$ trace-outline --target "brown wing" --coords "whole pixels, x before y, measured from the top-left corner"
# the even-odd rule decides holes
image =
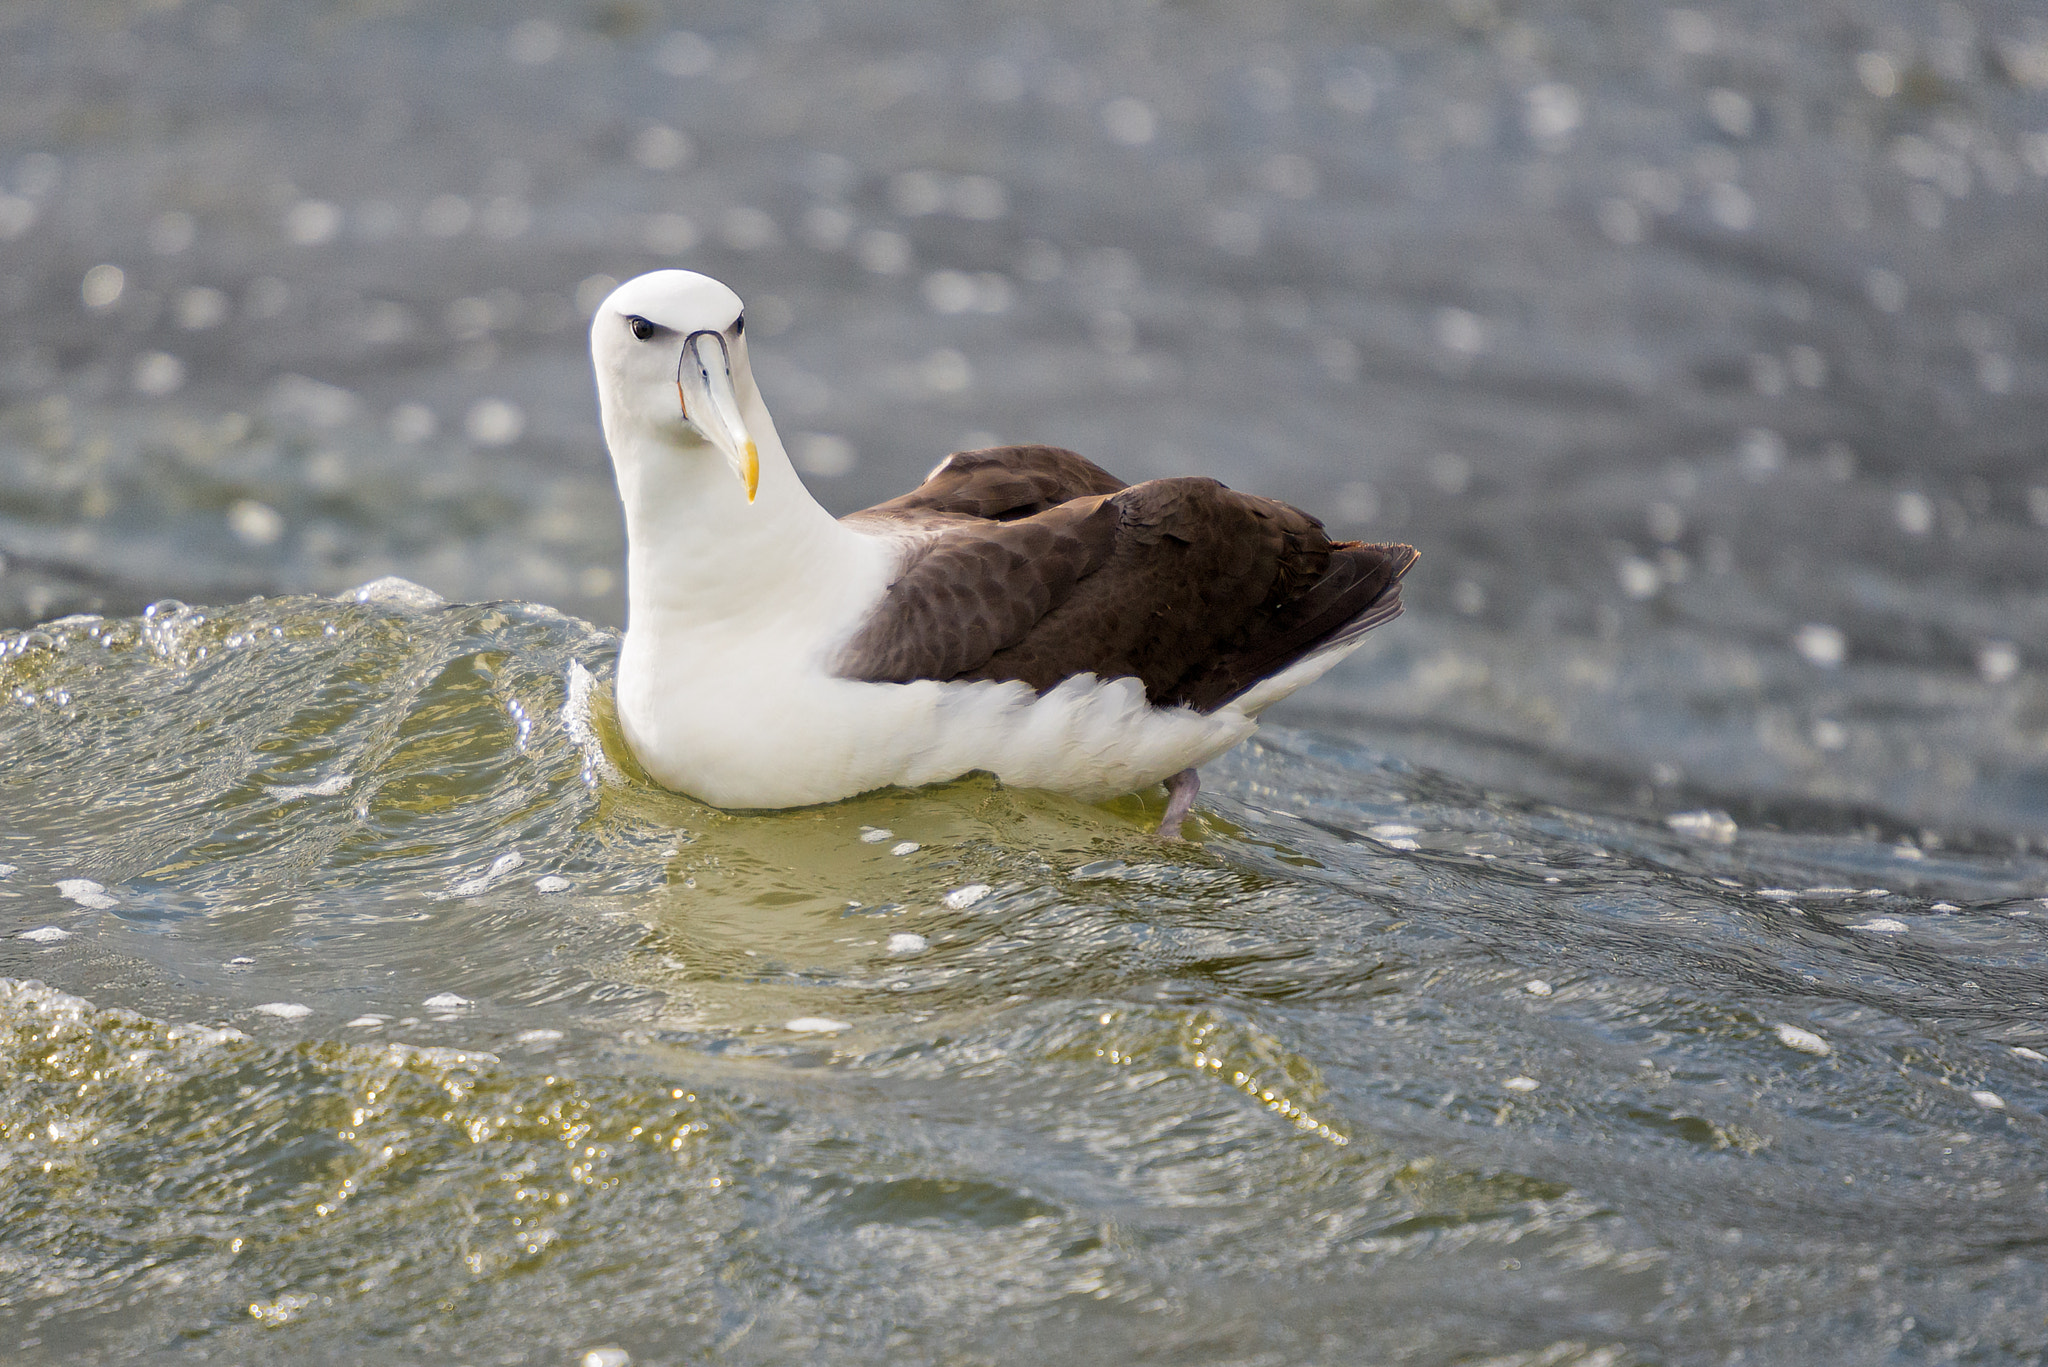
[[[1003,522],[1033,516],[1080,497],[1117,492],[1127,485],[1074,452],[1056,447],[1032,445],[989,448],[951,454],[915,489],[895,499],[850,515],[850,519],[921,519],[948,513]]]
[[[927,552],[898,580],[841,660],[842,675],[872,681],[1017,679],[1042,692],[1077,674],[1140,678],[1152,703],[1210,710],[1324,645],[1347,639],[1399,612],[1398,580],[1416,557],[1411,547],[1331,543],[1317,520],[1285,504],[1238,493],[1208,479],[1168,479],[1121,488],[1000,523],[969,521],[951,507],[923,515],[940,524]],[[922,520],[905,509],[894,516],[905,522]]]

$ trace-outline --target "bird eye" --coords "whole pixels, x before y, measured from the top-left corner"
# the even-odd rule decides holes
[[[653,336],[657,329],[653,323],[645,318],[636,315],[627,317],[626,322],[636,339],[646,340]]]

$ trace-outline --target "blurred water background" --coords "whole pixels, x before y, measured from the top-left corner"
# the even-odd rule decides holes
[[[2044,1362],[2048,1333],[2048,18],[2029,0],[1664,5],[1525,0],[1256,3],[209,3],[19,0],[0,6],[0,1230],[0,1357],[9,1362],[1053,1362],[1542,1364]],[[1309,507],[1342,533],[1420,545],[1406,616],[1211,771],[1191,847],[1149,839],[1157,794],[1094,807],[974,782],[778,816],[724,816],[649,787],[618,748],[605,693],[622,605],[620,520],[597,430],[582,325],[613,280],[680,263],[742,292],[760,384],[814,490],[840,512],[898,493],[948,450],[1017,439],[1072,445],[1128,479],[1198,472]]]

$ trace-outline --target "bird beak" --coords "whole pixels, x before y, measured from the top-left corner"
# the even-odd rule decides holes
[[[691,334],[684,343],[677,376],[677,386],[685,418],[724,456],[744,487],[750,505],[755,499],[759,477],[758,451],[742,417],[724,337],[716,331],[705,330]]]

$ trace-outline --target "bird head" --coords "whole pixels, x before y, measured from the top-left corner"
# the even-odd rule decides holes
[[[759,482],[759,457],[742,411],[741,396],[753,387],[746,353],[741,299],[726,285],[696,272],[671,269],[644,274],[617,287],[598,308],[591,327],[592,356],[607,422],[622,421],[687,454],[708,449],[723,456],[752,504]]]

